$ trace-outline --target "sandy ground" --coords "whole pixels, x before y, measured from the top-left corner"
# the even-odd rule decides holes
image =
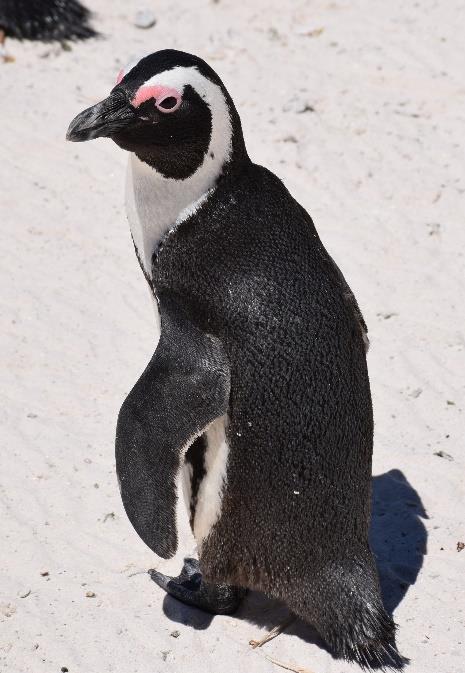
[[[374,0],[209,2],[158,0],[154,5],[158,24],[146,32],[134,27],[127,0],[94,0],[95,25],[107,38],[64,51],[42,45],[9,44],[17,63],[0,66],[2,143],[0,164],[2,248],[1,306],[2,404],[0,662],[8,673],[97,673],[271,673],[279,670],[265,655],[316,673],[343,673],[357,668],[333,660],[309,629],[299,623],[261,650],[252,650],[247,642],[281,619],[286,612],[257,595],[249,596],[237,617],[213,618],[165,598],[143,571],[151,567],[178,571],[179,557],[168,563],[155,558],[133,531],[122,509],[115,477],[113,447],[116,416],[121,402],[153,352],[153,317],[150,299],[134,255],[123,208],[125,155],[108,140],[74,146],[63,141],[68,123],[76,113],[107,94],[120,67],[134,55],[170,46],[200,54],[219,71],[240,109],[250,156],[275,171],[314,217],[321,236],[351,284],[368,322],[372,344],[369,359],[376,418],[373,538],[388,606],[395,609],[400,650],[411,659],[410,673],[462,673],[464,669],[465,550],[457,552],[457,543],[464,540],[464,448],[465,315],[463,295],[465,236],[463,28],[465,10],[460,0],[416,2]],[[186,531],[181,551],[189,551],[191,542]]]

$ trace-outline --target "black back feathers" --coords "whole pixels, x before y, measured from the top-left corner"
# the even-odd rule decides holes
[[[4,30],[7,36],[21,40],[42,41],[46,42],[70,40],[70,41],[87,39],[98,35],[88,23],[90,16],[90,11],[77,0],[1,0],[0,5],[0,29]]]

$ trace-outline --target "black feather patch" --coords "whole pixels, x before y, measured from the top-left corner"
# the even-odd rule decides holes
[[[77,0],[3,0],[0,4],[0,26],[5,32],[7,36],[21,40],[41,41],[45,42],[82,40],[97,36],[97,34],[88,24],[91,15],[88,9]]]

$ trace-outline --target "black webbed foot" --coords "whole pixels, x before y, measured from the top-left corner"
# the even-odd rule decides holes
[[[246,591],[242,588],[218,584],[209,584],[203,581],[198,560],[191,558],[186,558],[181,573],[178,577],[170,577],[152,569],[148,571],[153,581],[169,594],[184,603],[198,608],[213,614],[230,614],[236,611]]]

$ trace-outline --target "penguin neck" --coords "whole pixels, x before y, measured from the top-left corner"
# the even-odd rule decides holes
[[[223,134],[217,135],[218,141],[213,137],[203,161],[199,168],[184,180],[164,176],[148,163],[134,154],[130,154],[126,187],[126,209],[136,253],[145,276],[150,281],[152,277],[152,259],[162,240],[170,231],[195,214],[203,204],[214,194],[218,181],[241,170],[245,162],[249,161],[245,148],[238,115],[233,106],[228,120],[228,127],[223,129]]]
[[[132,237],[138,258],[144,273],[150,280],[152,276],[152,258],[164,236],[182,220],[184,211],[188,217],[189,211],[194,212],[208,196],[214,185],[206,176],[195,174],[183,181],[165,177],[132,153],[129,160],[126,189],[126,209]]]

